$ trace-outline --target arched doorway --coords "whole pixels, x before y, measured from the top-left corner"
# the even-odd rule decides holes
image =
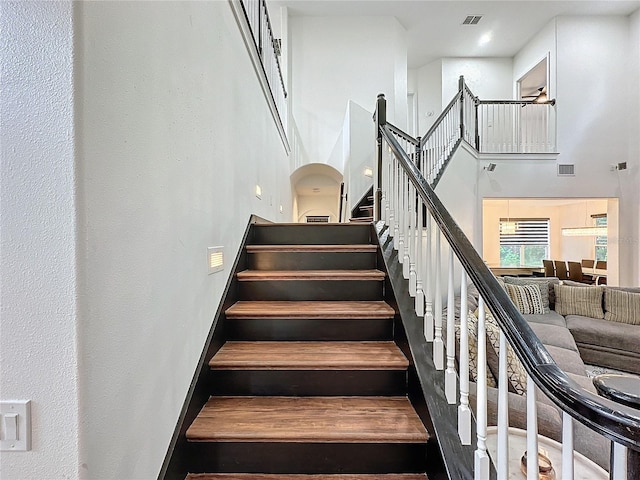
[[[290,175],[293,195],[293,221],[304,223],[314,221],[339,222],[340,194],[343,177],[339,171],[326,164],[312,163],[300,167]]]

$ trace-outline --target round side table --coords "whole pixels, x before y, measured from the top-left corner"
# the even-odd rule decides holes
[[[593,384],[600,395],[611,400],[629,407],[640,410],[640,378],[634,376],[619,374],[600,374],[593,378]],[[627,449],[627,478],[632,479],[640,478],[640,452],[629,449]],[[612,461],[613,459],[613,442],[612,444]]]

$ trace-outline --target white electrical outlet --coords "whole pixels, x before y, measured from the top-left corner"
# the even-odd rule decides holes
[[[31,400],[16,400],[14,401],[0,401],[0,451],[26,451],[31,450]]]

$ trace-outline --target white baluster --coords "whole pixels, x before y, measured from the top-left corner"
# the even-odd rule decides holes
[[[539,480],[538,444],[537,429],[537,415],[536,392],[536,387],[530,375],[527,375],[527,462],[527,480]]]
[[[612,471],[611,480],[627,480],[627,448],[620,444],[614,442],[613,445]]]
[[[389,191],[387,195],[388,202],[389,206],[389,211],[388,215],[389,221],[389,233],[394,239],[394,249],[395,247],[395,213],[394,213],[396,205],[395,204],[395,157],[390,154],[389,157],[389,176],[388,185]]]
[[[498,480],[505,480],[509,478],[509,464],[508,429],[509,425],[508,410],[508,394],[507,361],[507,340],[504,332],[500,328],[499,361],[498,398],[498,429],[497,452],[498,457],[497,462],[497,476]]]
[[[471,410],[469,406],[469,357],[468,324],[467,279],[466,270],[462,269],[461,283],[460,330],[460,370],[459,374],[460,380],[460,404],[458,407],[458,433],[462,445],[471,445]]]
[[[409,257],[410,229],[410,216],[409,195],[410,183],[408,179],[408,175],[403,171],[403,193],[402,191],[403,199],[403,249],[403,277],[408,280],[409,278],[410,261]]]
[[[443,370],[444,366],[444,346],[442,336],[442,311],[441,260],[441,233],[438,228],[435,233],[435,276],[434,280],[435,286],[435,303],[434,322],[435,332],[433,348],[433,355],[434,365],[437,370]]]
[[[416,286],[415,307],[416,315],[420,317],[424,317],[424,302],[423,281],[424,275],[423,252],[423,238],[424,234],[423,225],[423,205],[421,197],[417,197],[417,234],[416,257]]]
[[[487,395],[486,372],[487,367],[486,362],[486,350],[485,307],[484,300],[480,296],[479,303],[478,330],[478,367],[477,400],[476,410],[477,416],[477,447],[475,451],[474,466],[474,476],[475,480],[485,480],[489,478],[489,458],[486,446],[487,424]]]
[[[399,177],[398,190],[399,188],[398,197],[398,224],[399,229],[398,252],[398,260],[401,264],[404,262],[405,240],[404,236],[406,215],[405,196],[405,185],[406,187],[404,171],[399,164]],[[404,273],[404,265],[403,267],[403,275]]]
[[[415,188],[411,182],[407,182],[409,186],[408,191],[408,199],[409,235],[409,292],[410,296],[415,297],[416,294],[417,282],[415,267],[416,254],[415,249],[417,241],[416,236],[417,234],[415,212],[415,203],[416,201]]]
[[[573,436],[573,421],[571,416],[567,413],[563,411],[562,449],[562,480],[573,480],[574,476],[574,458],[573,451],[574,447]]]
[[[445,395],[449,404],[456,404],[456,399],[457,377],[455,369],[455,319],[454,310],[455,306],[454,299],[455,295],[454,284],[454,255],[453,250],[449,247],[448,264],[447,322],[446,368],[445,373]]]
[[[434,336],[433,293],[433,287],[435,274],[434,269],[432,246],[432,237],[433,231],[431,215],[427,210],[426,225],[426,238],[425,261],[425,279],[426,283],[425,296],[425,314],[424,329],[425,339],[430,342],[434,341]]]
[[[394,157],[394,194],[393,198],[394,202],[394,249],[400,252],[400,231],[401,215],[400,192],[400,168],[398,160]],[[398,261],[401,261],[400,257]]]

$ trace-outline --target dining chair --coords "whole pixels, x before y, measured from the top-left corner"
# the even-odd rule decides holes
[[[567,262],[568,268],[568,275],[570,280],[582,283],[593,284],[594,280],[592,276],[583,274],[582,265],[580,262],[569,261]]]
[[[568,279],[568,274],[567,267],[565,261],[560,261],[556,260],[554,261],[555,269],[555,273],[557,277],[561,280]]]
[[[554,264],[552,260],[543,260],[544,272],[545,277],[551,277],[555,276],[555,273]]]
[[[593,268],[595,263],[595,261],[590,259],[582,259],[581,264],[583,268]]]
[[[606,270],[607,268],[607,262],[605,261],[599,260],[601,261],[596,261],[595,268],[595,269],[600,270]],[[601,276],[595,275],[596,280],[596,284],[599,285],[606,285],[607,283],[607,277],[605,276]]]

